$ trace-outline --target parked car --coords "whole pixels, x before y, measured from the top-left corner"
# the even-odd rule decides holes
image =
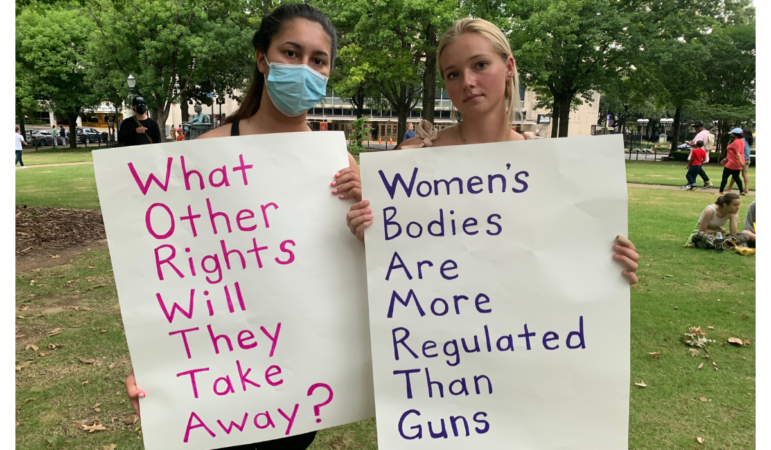
[[[100,139],[104,133],[99,132],[93,128],[87,127],[76,127],[77,141],[79,143],[83,143],[87,145],[91,143],[96,143],[100,142]],[[69,131],[68,134],[69,137]]]
[[[53,138],[50,130],[31,130],[27,132],[27,137],[26,141],[29,145],[34,146],[53,146]],[[65,146],[69,144],[69,140],[67,138],[56,135],[56,144],[59,146]]]

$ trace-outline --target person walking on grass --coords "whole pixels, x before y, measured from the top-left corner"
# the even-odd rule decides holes
[[[709,162],[709,151],[711,148],[709,131],[705,129],[704,124],[701,120],[696,120],[693,125],[696,135],[692,141],[686,141],[685,143],[694,148],[697,141],[702,141],[705,148],[706,156],[701,164],[705,164]],[[698,175],[702,178],[704,182],[703,188],[708,188],[714,185],[713,184],[701,166]],[[693,148],[687,159],[690,161],[692,158],[693,152]]]
[[[719,193],[722,196],[729,177],[732,177],[737,184],[739,188],[741,195],[746,195],[742,181],[739,175],[744,167],[744,153],[745,149],[743,137],[743,130],[740,128],[735,128],[729,133],[732,139],[727,149],[727,157],[720,162],[725,165],[723,172]]]
[[[702,165],[704,160],[707,158],[706,152],[704,149],[704,142],[700,140],[696,142],[696,146],[691,153],[691,158],[687,166],[687,175],[686,173],[687,184],[680,189],[697,190],[696,176],[703,171]]]
[[[696,247],[704,249],[715,249],[715,235],[719,232],[724,235],[726,234],[725,224],[729,222],[729,234],[725,239],[736,245],[740,245],[749,241],[749,235],[738,232],[738,212],[741,205],[741,199],[737,194],[729,193],[718,198],[715,203],[704,208],[696,225],[685,245],[687,247]]]
[[[15,130],[16,134],[15,135],[15,146],[16,158],[15,165],[20,164],[23,169],[28,168],[24,164],[22,160],[23,149],[22,145],[28,145],[24,139],[24,138],[20,133],[20,128],[16,126]]]
[[[742,174],[745,186],[744,194],[750,193],[749,192],[748,169],[751,163],[751,147],[754,141],[752,131],[750,130],[743,130],[744,150],[744,159],[745,163],[742,170]],[[731,191],[734,185],[734,181],[735,180],[731,179],[728,186],[727,191]]]
[[[155,121],[147,116],[147,104],[143,97],[139,96],[132,99],[132,108],[135,112],[135,115],[125,121],[118,132],[118,141],[120,146],[127,146],[160,143],[161,139],[160,129]]]

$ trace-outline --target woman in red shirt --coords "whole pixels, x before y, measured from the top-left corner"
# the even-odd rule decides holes
[[[742,139],[742,128],[734,128],[729,134],[733,138],[727,149],[727,157],[720,162],[725,165],[720,186],[720,195],[722,196],[725,187],[728,181],[729,175],[736,182],[742,195],[745,195],[742,181],[740,175],[744,166],[744,142]]]

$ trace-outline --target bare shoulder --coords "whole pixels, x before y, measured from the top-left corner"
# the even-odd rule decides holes
[[[226,124],[207,132],[202,135],[197,137],[196,139],[203,139],[210,138],[225,137],[230,136],[232,124]]]
[[[512,129],[510,137],[510,140],[515,141],[519,141],[528,139],[527,137],[513,130]],[[535,139],[535,133],[532,133],[532,137],[529,138],[531,139]]]

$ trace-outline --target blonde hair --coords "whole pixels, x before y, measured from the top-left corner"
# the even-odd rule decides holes
[[[439,43],[437,51],[437,64],[441,78],[444,80],[444,74],[441,62],[441,55],[444,48],[465,33],[476,33],[489,41],[495,52],[499,54],[505,63],[509,56],[513,56],[508,40],[501,30],[493,24],[483,19],[475,18],[465,18],[457,21],[445,32]],[[518,75],[515,65],[513,76],[506,81],[504,96],[507,103],[506,112],[509,126],[513,122],[516,113],[520,112],[521,106]],[[453,117],[456,116],[454,104],[452,108]]]

